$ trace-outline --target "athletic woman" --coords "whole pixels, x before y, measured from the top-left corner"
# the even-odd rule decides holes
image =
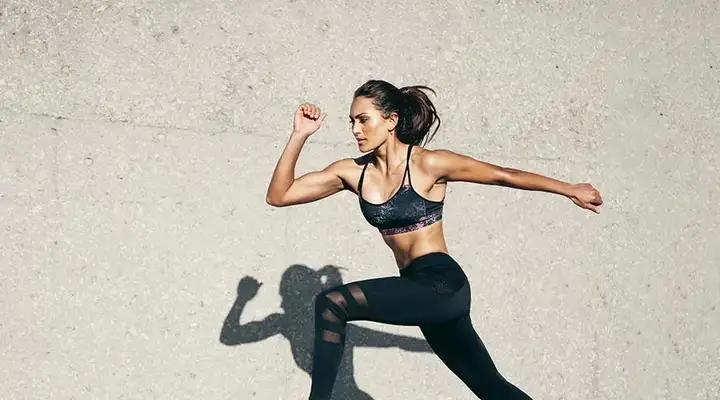
[[[462,268],[448,253],[443,231],[442,214],[447,182],[468,182],[561,194],[578,206],[597,213],[602,202],[599,192],[590,183],[571,184],[536,174],[486,163],[448,150],[431,150],[423,147],[437,132],[440,122],[435,107],[423,90],[435,91],[425,86],[397,87],[384,81],[370,80],[355,91],[350,111],[351,131],[362,156],[337,160],[323,169],[295,178],[295,166],[303,145],[320,127],[326,116],[317,106],[305,103],[300,105],[295,113],[292,133],[277,164],[267,191],[266,202],[271,206],[282,207],[317,201],[344,190],[350,190],[358,196],[360,209],[367,221],[378,230],[393,253],[399,270],[399,275],[352,282],[323,291],[315,297],[315,327],[310,400],[330,399],[344,347],[346,322],[360,320],[399,325],[418,326],[432,349],[447,366],[480,399],[531,399],[528,395],[509,382],[499,373],[483,343],[473,327],[470,316],[471,295],[469,282]]]

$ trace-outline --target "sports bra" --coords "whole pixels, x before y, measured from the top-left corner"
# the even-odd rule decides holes
[[[381,204],[371,203],[362,198],[362,187],[365,173],[369,160],[365,165],[362,171],[358,185],[358,193],[361,211],[367,221],[384,235],[391,235],[413,231],[441,221],[444,201],[434,201],[426,199],[414,190],[411,181],[409,165],[412,145],[409,145],[405,170],[400,188],[388,200]],[[408,179],[408,184],[404,183],[406,174]]]

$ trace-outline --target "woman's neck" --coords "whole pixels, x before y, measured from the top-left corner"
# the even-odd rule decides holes
[[[408,145],[403,143],[398,140],[393,140],[391,139],[379,147],[374,150],[374,159],[375,167],[382,173],[388,175],[400,165],[405,163],[407,155]]]

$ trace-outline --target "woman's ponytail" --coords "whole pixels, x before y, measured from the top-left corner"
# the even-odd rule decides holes
[[[429,87],[421,85],[407,86],[399,89],[403,96],[403,111],[400,117],[402,123],[399,124],[398,135],[398,139],[404,143],[409,144],[419,144],[424,140],[426,144],[432,140],[440,126],[440,120],[434,105],[423,89],[436,94],[434,90]],[[437,121],[437,125],[432,134],[429,133],[432,127]]]

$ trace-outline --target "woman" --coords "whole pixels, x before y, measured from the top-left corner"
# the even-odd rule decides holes
[[[475,395],[482,399],[531,399],[527,395],[502,377],[472,325],[470,314],[470,285],[461,267],[448,253],[442,226],[442,211],[447,183],[457,181],[506,186],[520,189],[542,191],[564,195],[579,206],[597,213],[602,200],[598,191],[589,184],[570,184],[528,172],[497,166],[446,150],[428,150],[419,145],[424,139],[426,144],[438,130],[440,121],[434,106],[422,89],[433,90],[425,86],[398,88],[384,81],[370,80],[355,91],[350,114],[352,133],[363,155],[357,159],[346,158],[333,162],[324,169],[295,178],[295,165],[305,141],[319,129],[326,116],[315,105],[303,104],[296,110],[292,133],[274,171],[266,196],[267,203],[278,208],[320,200],[343,190],[350,190],[358,195],[361,211],[368,222],[378,229],[394,254],[400,275],[353,282],[323,291],[315,297],[315,330],[310,400],[330,399],[344,347],[346,322],[360,320],[400,325],[418,325],[432,349],[454,374],[459,377]],[[429,131],[437,121],[438,125],[431,136]]]

